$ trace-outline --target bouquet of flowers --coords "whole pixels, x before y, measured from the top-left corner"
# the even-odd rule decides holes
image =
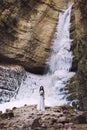
[[[43,95],[44,93],[44,91],[42,89],[40,92],[40,95]]]

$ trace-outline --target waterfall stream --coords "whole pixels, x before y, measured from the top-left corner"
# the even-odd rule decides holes
[[[64,13],[60,13],[59,17],[59,21],[57,26],[56,31],[52,44],[51,48],[52,52],[51,56],[50,57],[47,62],[48,66],[49,64],[49,70],[48,74],[41,76],[33,75],[29,73],[27,73],[27,77],[25,81],[23,83],[20,88],[20,90],[17,96],[17,99],[28,99],[31,104],[36,103],[37,103],[38,100],[39,88],[41,85],[44,86],[45,92],[45,101],[47,105],[57,105],[62,103],[66,103],[66,100],[63,89],[65,87],[69,80],[74,74],[73,72],[69,72],[70,67],[71,69],[72,61],[72,52],[70,51],[70,47],[72,39],[71,41],[70,38],[70,32],[69,34],[70,28],[70,16],[72,4]],[[63,90],[62,91],[62,92],[59,91]],[[64,96],[64,100],[63,98]]]
[[[36,75],[29,73],[26,72],[26,76],[27,74],[25,81],[22,82],[17,96],[16,97],[15,102],[18,101],[19,106],[23,105],[24,104],[37,104],[38,102],[39,92],[39,88],[41,85],[44,86],[45,92],[45,104],[49,106],[52,106],[65,104],[67,103],[65,91],[64,89],[71,77],[73,77],[74,73],[75,72],[70,72],[70,69],[72,65],[72,57],[73,59],[72,53],[70,49],[71,44],[72,40],[70,38],[70,21],[71,11],[72,5],[70,5],[68,9],[67,9],[63,12],[61,12],[59,16],[59,20],[57,25],[56,30],[53,41],[52,42],[51,51],[51,55],[47,61],[48,67],[49,65],[49,69],[48,73],[42,76],[38,75]],[[16,103],[15,106],[18,106]]]

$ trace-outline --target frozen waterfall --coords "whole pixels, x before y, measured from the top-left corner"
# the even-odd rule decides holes
[[[17,96],[13,104],[15,105],[13,106],[21,106],[24,104],[36,104],[38,103],[39,89],[39,88],[41,85],[44,86],[45,92],[45,104],[48,106],[52,106],[65,104],[67,103],[64,88],[68,83],[68,82],[70,79],[74,74],[74,72],[69,72],[72,65],[72,57],[73,59],[72,53],[70,50],[71,43],[72,41],[70,38],[70,18],[72,5],[70,5],[68,9],[65,10],[65,12],[61,12],[59,16],[59,19],[58,24],[56,28],[56,30],[53,41],[52,42],[51,50],[52,50],[50,58],[47,61],[48,66],[49,64],[49,70],[47,74],[42,76],[35,75],[30,73],[27,73],[27,77],[26,77],[25,81],[23,81],[20,88]],[[18,100],[18,105],[17,103]],[[7,104],[9,103],[4,103]]]

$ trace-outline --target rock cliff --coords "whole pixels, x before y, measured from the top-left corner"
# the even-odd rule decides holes
[[[73,40],[71,49],[72,49],[74,57],[73,59],[73,63],[72,70],[76,72],[76,75],[72,78],[68,87],[70,96],[67,98],[71,101],[74,100],[73,105],[74,105],[81,110],[87,110],[87,92],[86,94],[87,90],[87,1],[85,0],[86,1],[79,0],[75,0],[74,6],[72,11],[71,22],[72,23],[71,26],[71,37]]]
[[[55,33],[55,29],[58,19],[58,15],[60,11],[62,11],[66,3],[64,4],[63,0],[62,1],[58,0],[0,0],[0,33],[0,62],[3,63],[12,63],[22,65],[27,70],[34,73],[43,73],[46,67],[46,63],[45,65],[46,60],[49,55],[51,41],[53,37],[54,31]]]

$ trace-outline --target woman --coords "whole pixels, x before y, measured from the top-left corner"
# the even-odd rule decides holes
[[[45,109],[44,98],[45,100],[44,95],[44,87],[42,86],[40,86],[39,93],[40,94],[38,106],[38,110],[44,111]]]

